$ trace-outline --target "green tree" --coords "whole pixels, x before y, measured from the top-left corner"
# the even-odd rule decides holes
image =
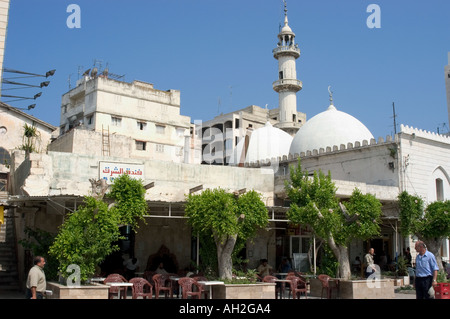
[[[117,210],[119,214],[121,224],[132,226],[133,230],[137,230],[139,221],[144,220],[144,216],[148,210],[148,206],[145,197],[146,191],[141,180],[133,179],[127,174],[124,174],[114,179],[110,192],[106,194],[106,197],[113,200],[114,204],[111,209]]]
[[[355,239],[365,240],[380,233],[381,203],[372,194],[363,194],[358,189],[354,190],[350,198],[344,203],[340,202],[336,196],[336,185],[332,182],[330,174],[326,175],[320,170],[315,171],[311,177],[309,172],[301,168],[300,158],[296,167],[290,166],[290,180],[286,181],[285,186],[291,205],[287,213],[288,219],[294,224],[308,225],[318,238],[326,242],[338,261],[340,278],[350,279],[351,272],[348,248],[351,241]]]
[[[60,230],[49,250],[50,255],[54,256],[59,262],[59,270],[62,276],[66,278],[71,274],[66,272],[69,265],[78,265],[80,268],[80,277],[81,283],[85,281],[96,272],[96,266],[100,264],[109,254],[118,249],[117,245],[111,244],[119,240],[120,234],[118,226],[119,222],[119,217],[118,213],[109,211],[106,203],[92,197],[87,197],[81,207],[76,211],[69,214],[65,222],[61,225]]]
[[[200,194],[190,194],[187,199],[185,210],[186,214],[193,229],[194,233],[204,234],[212,236],[216,245],[219,277],[223,279],[232,279],[232,255],[238,238],[244,242],[255,236],[258,229],[266,226],[268,222],[268,218],[267,209],[261,199],[261,195],[254,191],[250,191],[240,196],[237,196],[220,188],[212,189],[206,189]]]
[[[70,265],[76,265],[80,267],[80,275],[81,281],[85,281],[96,272],[96,268],[106,257],[120,248],[115,244],[120,238],[119,225],[131,225],[135,231],[140,219],[142,219],[147,210],[147,205],[145,199],[145,190],[141,181],[132,179],[127,175],[122,175],[115,179],[110,192],[106,194],[107,198],[115,202],[110,206],[103,200],[108,186],[104,183],[98,183],[91,180],[91,184],[100,184],[101,190],[92,197],[87,197],[83,205],[76,211],[70,214],[62,226],[53,244],[50,248],[50,254],[59,261],[59,270],[62,276],[66,278],[70,275],[66,271]]]
[[[25,123],[23,127],[24,128],[23,139],[23,144],[18,149],[26,151],[26,153],[38,152],[38,150],[36,147],[36,142],[40,139],[40,135],[38,130],[37,129],[34,125],[28,125]]]
[[[33,229],[29,227],[24,228],[24,232],[27,237],[18,241],[24,248],[30,250],[34,256],[43,256],[46,260],[46,264],[45,268],[46,278],[50,280],[57,280],[58,276],[58,264],[56,260],[53,256],[49,255],[49,248],[54,243],[55,235],[46,231],[39,229]]]
[[[411,195],[407,192],[403,190],[398,197],[400,212],[401,231],[404,236],[410,235],[414,235],[427,244],[427,248],[435,255],[439,268],[443,270],[442,259],[440,252],[443,240],[450,236],[450,200],[430,202],[425,208],[424,201],[419,196]]]

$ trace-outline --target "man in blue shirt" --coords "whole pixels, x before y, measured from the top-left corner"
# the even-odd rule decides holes
[[[422,241],[417,241],[415,244],[415,249],[418,254],[416,257],[416,279],[415,283],[416,293],[416,299],[430,299],[428,292],[431,287],[436,285],[437,274],[439,269],[434,254],[427,250],[425,243]]]

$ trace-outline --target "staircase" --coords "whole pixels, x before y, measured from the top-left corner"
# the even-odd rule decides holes
[[[5,212],[4,224],[1,224],[0,229],[0,291],[11,290],[20,290],[19,283],[19,279],[18,272],[16,251],[15,240],[15,235],[14,218],[8,215],[6,211]]]

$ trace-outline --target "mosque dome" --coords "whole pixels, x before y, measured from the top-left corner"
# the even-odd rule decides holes
[[[293,139],[293,137],[281,129],[273,127],[269,121],[264,126],[253,131],[248,142],[248,145],[244,163],[248,163],[280,157],[284,155],[288,155],[290,146]],[[229,160],[229,165],[237,165],[239,164],[243,154],[245,142],[246,138],[242,138],[240,142],[238,143]]]
[[[318,114],[306,122],[297,132],[292,141],[289,153],[294,155],[303,152],[317,150],[328,147],[339,146],[343,144],[347,146],[347,143],[354,143],[357,141],[361,142],[365,140],[369,141],[374,138],[371,132],[356,118],[344,112],[337,110],[335,106],[331,104],[326,111]]]

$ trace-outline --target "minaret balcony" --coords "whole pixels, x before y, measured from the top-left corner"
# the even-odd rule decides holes
[[[290,45],[286,46],[278,46],[277,48],[273,49],[273,52],[274,58],[278,59],[278,56],[281,55],[289,55],[293,56],[297,59],[299,56],[300,58],[300,50],[297,45]]]
[[[287,91],[292,91],[296,92],[302,89],[302,81],[295,79],[281,79],[274,82],[273,83],[273,87],[274,91],[278,92]]]

